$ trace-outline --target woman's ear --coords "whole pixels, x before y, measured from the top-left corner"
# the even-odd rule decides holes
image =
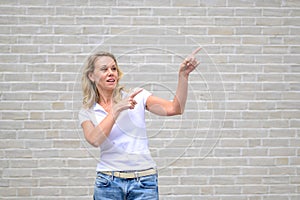
[[[93,75],[91,72],[89,72],[88,77],[92,82],[95,82]]]

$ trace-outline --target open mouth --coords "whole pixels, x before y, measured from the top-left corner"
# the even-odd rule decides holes
[[[105,82],[109,82],[114,83],[115,81],[115,79],[109,79]]]

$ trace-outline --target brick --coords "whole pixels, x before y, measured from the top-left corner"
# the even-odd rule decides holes
[[[177,6],[180,7],[192,7],[197,6],[199,5],[197,0],[193,0],[188,2],[181,0],[173,0],[172,2],[172,6],[177,7]]]
[[[270,170],[270,175],[291,175],[295,174],[295,170],[293,168],[281,167],[275,167],[277,168],[271,167]]]
[[[141,7],[143,8],[139,8],[139,14],[137,15],[142,16],[153,16],[153,9],[151,8],[145,8]]]
[[[103,20],[103,24],[108,25],[126,24],[130,24],[130,22],[132,19],[128,17],[104,17]],[[100,21],[101,22],[97,21],[100,19],[94,19],[94,22],[96,22],[92,24],[98,24],[102,22]],[[85,25],[85,23],[86,19],[83,19]]]
[[[218,185],[231,185],[235,182],[234,178],[228,177],[212,177],[211,179],[210,177],[209,184],[213,185],[217,184]]]
[[[271,194],[275,194],[290,193],[288,194],[296,193],[296,187],[294,186],[280,185],[278,186],[271,186],[270,188],[270,192]]]
[[[229,195],[233,195],[240,194],[242,189],[241,187],[237,186],[216,186],[215,188],[215,192],[218,196],[218,194]]]
[[[12,188],[2,187],[0,189],[0,195],[4,196],[4,195],[8,197],[16,196],[17,192],[16,188]]]
[[[3,140],[0,142],[1,146],[1,149],[8,149],[12,148],[13,149],[18,148],[16,149],[21,148],[25,147],[24,146],[24,143],[21,141],[16,141],[18,142],[14,141],[15,142],[8,140],[9,141],[5,140]]]
[[[24,124],[24,128],[29,129],[49,129],[50,127],[51,126],[49,121],[39,121],[27,120],[29,121],[25,121]]]
[[[22,188],[18,188],[17,191],[18,196],[27,197],[31,196],[31,189],[29,188],[25,188],[25,186]]]
[[[276,165],[287,165],[289,161],[288,160],[287,158],[277,158],[276,161]]]
[[[289,16],[289,13],[292,12],[294,12],[288,9],[284,10],[282,10],[279,8],[264,8],[263,11],[263,15],[265,16],[280,17],[285,16]]]
[[[186,7],[181,7],[177,9],[175,8],[169,9],[174,12],[179,12],[179,14],[179,15],[183,16],[205,16],[207,15],[207,11],[206,8],[202,7],[191,7],[185,8]],[[178,14],[174,13],[173,14],[174,16],[178,15]],[[163,11],[162,9],[159,11]],[[163,13],[162,15],[164,15]]]
[[[132,8],[114,7],[113,9],[112,7],[111,13],[112,15],[121,16],[137,16],[139,13],[139,9],[137,8]]]
[[[250,1],[243,1],[233,0],[229,2],[228,1],[228,6],[239,7],[254,7],[255,3],[254,5],[254,2]]]
[[[257,36],[255,37],[243,37],[242,40],[242,44],[249,44],[253,45],[257,44],[255,45],[260,44],[268,44],[268,40],[264,37]]]
[[[2,120],[1,123],[1,128],[4,130],[10,130],[10,129],[14,130],[18,130],[24,128],[24,122],[20,121],[18,121],[4,120],[6,121]]]
[[[247,194],[263,194],[267,193],[268,189],[268,187],[264,186],[245,186],[247,187],[243,187],[243,192]]]
[[[89,195],[90,188],[89,187],[85,187],[79,188],[77,186],[73,187],[65,186],[67,187],[63,188],[62,193],[62,195],[68,196],[71,195],[80,196]]]
[[[60,74],[53,74],[55,73],[50,74],[46,73],[48,74],[34,74],[33,76],[33,80],[36,81],[40,82],[49,81],[59,81],[60,79]]]
[[[162,24],[174,25],[176,24],[180,25],[184,25],[186,24],[186,20],[183,18],[171,17],[173,18],[167,17],[166,18],[162,17],[164,18],[160,18],[159,23]]]
[[[2,119],[7,120],[24,120],[28,119],[28,113],[24,112],[3,112],[2,115]]]
[[[2,130],[0,136],[1,139],[16,139],[16,134],[17,136],[16,131],[8,130],[7,130]]]
[[[196,186],[181,186],[179,187],[178,188],[177,194],[178,193],[180,195],[199,195],[199,190],[200,188]]]
[[[25,148],[51,148],[53,146],[51,142],[43,140],[33,140],[29,141],[26,141],[25,144]]]
[[[238,183],[242,185],[245,184],[261,184],[262,182],[262,178],[260,177],[253,176],[255,177],[248,176],[244,176],[242,177],[238,177],[236,181]]]
[[[262,148],[264,149],[243,149],[242,152],[242,156],[250,156],[252,157],[259,156],[257,157],[262,156],[267,156],[268,154],[268,149],[266,148]]]
[[[209,25],[213,24],[213,19],[208,17],[200,17],[202,18],[196,17],[192,17],[185,19],[187,20],[186,25],[197,25],[195,26],[204,25],[202,26],[206,25]]]
[[[232,35],[234,30],[232,28],[228,27],[219,27],[221,28],[211,27],[213,28],[208,28],[208,34],[211,35]]]
[[[264,175],[268,173],[268,171],[267,173],[268,169],[261,167],[249,168],[245,167],[247,168],[242,169],[242,174],[247,175],[251,175],[249,176],[254,175]]]
[[[39,6],[41,7],[28,7],[26,10],[27,14],[32,15],[51,15],[55,14],[55,8],[53,7],[45,7]]]
[[[32,179],[28,180],[28,178],[19,178],[19,180],[14,180],[16,179],[11,180],[11,184],[15,185],[17,189],[18,188],[23,187],[27,187],[29,183],[32,186],[37,187],[38,185],[38,180],[36,179]]]
[[[26,10],[24,6],[24,8],[16,7],[12,7],[14,6],[8,7],[11,9],[6,9],[8,8],[4,5],[7,3],[2,2],[2,7],[0,9],[2,14],[5,15],[12,15],[16,13],[17,11],[20,14],[25,14]]]
[[[270,156],[296,156],[296,153],[294,149],[284,148],[277,148],[275,149],[270,149]]]
[[[225,7],[226,5],[226,0],[219,0],[213,1],[201,0],[200,3],[201,6],[206,7]]]
[[[31,100],[35,101],[39,101],[44,100],[44,101],[49,100],[54,101],[59,99],[60,93],[56,92],[47,92],[41,91],[43,92],[32,92],[31,96]]]
[[[80,141],[54,141],[54,144],[53,144],[55,148],[76,148],[77,146],[77,149],[80,145]]]
[[[160,183],[165,185],[169,185],[178,184],[179,182],[179,178],[175,177],[170,178],[166,177],[161,177],[159,180]]]
[[[161,0],[163,1],[159,0],[155,0],[151,2],[145,2],[144,6],[145,4],[145,6],[158,7],[163,6],[168,7],[170,6],[172,1],[168,0]]]
[[[241,172],[242,171],[238,168],[232,167],[219,167],[221,168],[217,168],[213,170],[213,174],[216,176],[235,176],[240,174]]]
[[[31,169],[25,169],[11,168],[7,168],[9,169],[4,169],[3,172],[3,177],[29,177],[31,176]]]
[[[263,177],[263,183],[274,184],[284,184],[284,183],[288,184],[289,180],[287,177],[283,177],[277,176],[278,177],[274,176],[276,177]]]
[[[50,107],[49,103],[43,102],[25,102],[23,105],[23,109],[26,110],[38,110],[49,109]]]
[[[32,195],[35,196],[59,196],[60,194],[60,189],[58,188],[33,188],[32,191]]]
[[[29,119],[32,120],[37,120],[45,118],[44,117],[42,112],[31,112],[30,115]]]

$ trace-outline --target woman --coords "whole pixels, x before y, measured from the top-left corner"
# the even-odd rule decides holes
[[[183,113],[187,97],[188,81],[189,75],[196,67],[199,64],[193,56],[201,49],[198,48],[187,58],[181,63],[179,71],[178,86],[173,101],[169,101],[155,96],[145,90],[140,88],[130,94],[126,92],[119,84],[122,74],[115,57],[109,53],[97,53],[89,57],[85,65],[82,78],[82,85],[84,98],[83,103],[83,107],[79,114],[79,118],[86,140],[92,145],[101,149],[100,161],[97,165],[97,175],[94,192],[94,199],[109,200],[154,200],[158,199],[158,190],[156,165],[149,152],[145,126],[145,109],[157,115],[166,116],[178,115]]]

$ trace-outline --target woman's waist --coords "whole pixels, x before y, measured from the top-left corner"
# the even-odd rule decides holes
[[[99,171],[96,173],[101,173],[107,175],[120,178],[129,179],[142,177],[157,174],[157,169],[155,168],[148,168],[150,169],[140,170],[136,170],[118,171]]]

